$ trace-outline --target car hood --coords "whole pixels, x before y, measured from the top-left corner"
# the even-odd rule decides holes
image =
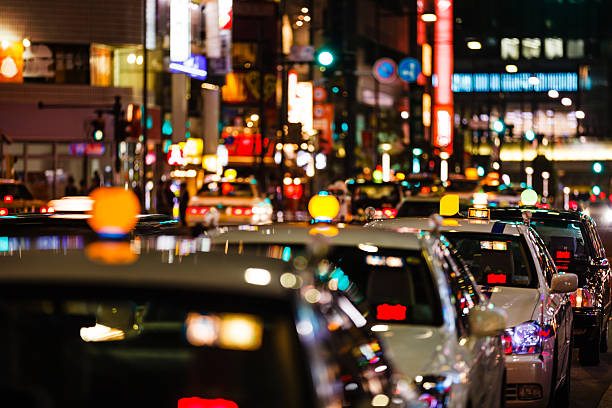
[[[448,335],[442,328],[423,326],[389,325],[389,329],[381,336],[383,344],[399,372],[408,377],[413,378],[418,375],[435,374],[447,370],[453,363],[447,360],[447,356],[455,356],[454,351],[447,348],[452,347],[453,342],[449,341]]]
[[[526,321],[533,320],[537,305],[539,304],[540,294],[537,289],[529,288],[506,287],[502,286],[491,287],[483,286],[481,288],[482,292],[489,296],[491,303],[505,311],[507,316],[507,323],[508,327],[513,327]]]

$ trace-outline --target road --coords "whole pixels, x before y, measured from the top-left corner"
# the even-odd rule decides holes
[[[606,394],[606,392],[612,385],[612,336],[608,336],[608,340],[610,352],[601,354],[601,361],[599,365],[594,367],[584,367],[579,364],[577,350],[574,350],[571,373],[572,377],[570,406],[574,408],[594,408],[598,407],[603,408],[612,407],[612,390]],[[606,248],[606,252],[612,256],[612,230],[600,230],[600,235]],[[602,399],[605,393],[605,400]]]

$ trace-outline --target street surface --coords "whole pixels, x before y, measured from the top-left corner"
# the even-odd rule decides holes
[[[612,353],[610,352],[601,354],[601,361],[599,365],[594,367],[585,367],[580,365],[578,361],[578,350],[575,349],[572,364],[572,373],[571,396],[570,407],[577,408],[612,407],[612,389],[606,394],[609,387],[612,387]],[[612,229],[600,229],[599,231],[608,255],[612,254]],[[612,346],[611,339],[609,335],[608,340],[609,347]]]

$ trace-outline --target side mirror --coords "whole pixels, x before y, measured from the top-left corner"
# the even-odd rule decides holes
[[[565,273],[563,274],[557,274],[553,275],[551,285],[551,291],[554,293],[570,293],[576,291],[578,287],[578,275],[571,273]]]
[[[506,313],[501,309],[495,308],[481,307],[479,308],[474,308],[469,314],[470,331],[473,336],[480,337],[495,336],[499,334],[507,328],[506,317]]]

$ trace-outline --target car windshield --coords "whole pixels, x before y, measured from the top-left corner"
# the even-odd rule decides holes
[[[560,221],[549,220],[545,221],[532,221],[531,225],[536,229],[551,255],[558,265],[558,260],[567,260],[579,257],[583,257],[587,255],[586,251],[585,240],[582,233],[579,222]]]
[[[419,251],[370,247],[362,243],[362,249],[356,246],[338,246],[331,248],[317,276],[320,280],[331,287],[345,292],[357,304],[364,302],[375,320],[403,324],[438,326],[442,324],[441,303],[429,267]],[[299,262],[304,258],[305,248],[301,245],[287,246],[243,243],[226,247],[224,243],[220,245],[224,250],[241,254],[252,252],[258,256],[265,256],[282,259],[286,261]],[[366,252],[375,248],[377,252]]]
[[[382,205],[391,206],[396,206],[400,199],[400,192],[398,186],[394,184],[352,184],[351,188],[353,195],[354,204],[358,203],[361,206],[365,205],[384,206]]]
[[[203,197],[253,197],[253,189],[251,184],[247,183],[221,182],[211,182],[204,185],[198,192],[198,196]]]
[[[452,180],[446,188],[446,192],[471,192],[479,187],[479,182],[472,180]]]
[[[469,267],[477,283],[481,285],[495,285],[521,287],[537,287],[538,279],[528,257],[528,251],[522,238],[517,236],[467,232],[449,232],[444,234],[456,248],[459,254]]]
[[[0,199],[4,199],[5,196],[12,196],[13,200],[32,200],[33,197],[29,190],[24,185],[20,184],[0,184]]]
[[[440,209],[439,201],[428,201],[404,200],[400,205],[398,210],[397,217],[427,217],[433,214],[439,213]]]
[[[104,407],[116,405],[119,400],[122,406],[213,406],[211,400],[217,400],[215,407],[313,407],[308,397],[310,386],[288,301],[234,297],[229,302],[226,296],[199,292],[138,289],[138,291],[113,288],[5,286],[0,291],[0,325],[7,330],[0,340],[2,347],[0,352],[4,374],[0,378],[3,400],[21,401],[24,406],[41,406],[38,401],[44,401],[44,406],[66,407],[71,406]]]

